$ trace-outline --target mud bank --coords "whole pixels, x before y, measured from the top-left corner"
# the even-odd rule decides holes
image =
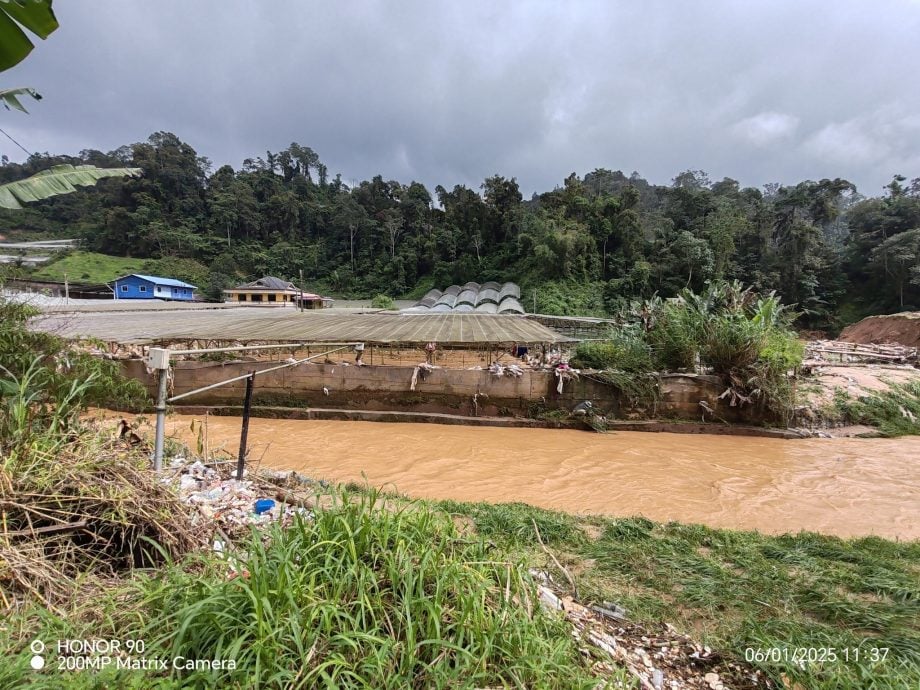
[[[594,430],[577,419],[537,419],[521,417],[470,416],[440,413],[376,410],[358,410],[327,408],[295,408],[279,406],[254,406],[251,411],[252,416],[273,419],[427,423],[479,427],[529,428],[552,429]],[[735,424],[711,423],[652,419],[628,421],[616,420],[608,421],[608,431],[635,431],[682,434],[702,434],[764,437],[786,439],[797,439],[808,438],[815,434],[809,430],[761,427]],[[170,408],[179,415],[206,415],[241,417],[242,406],[179,406]],[[847,429],[840,429],[842,436],[871,434],[873,430],[868,427],[859,427],[855,433],[846,433]]]

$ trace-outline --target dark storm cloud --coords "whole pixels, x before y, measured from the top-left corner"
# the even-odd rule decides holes
[[[485,3],[377,2],[373,3],[110,1],[56,3],[61,29],[40,45],[24,63],[2,75],[3,86],[34,85],[47,98],[31,107],[31,116],[0,111],[3,128],[32,150],[73,153],[87,147],[105,150],[143,139],[157,129],[174,132],[216,163],[234,164],[296,141],[317,151],[332,173],[341,172],[346,181],[382,174],[385,178],[477,187],[487,174],[517,176],[525,193],[552,188],[573,170],[582,174],[596,167],[636,171],[661,184],[691,166],[754,185],[842,175],[856,182],[864,193],[876,194],[893,173],[920,176],[920,95],[915,82],[920,64],[920,3],[907,0],[880,2],[697,3],[661,2]],[[0,149],[14,160],[22,156],[6,142]]]

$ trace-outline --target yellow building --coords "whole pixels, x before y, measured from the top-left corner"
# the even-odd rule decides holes
[[[267,305],[295,305],[303,292],[292,283],[272,276],[266,276],[252,282],[229,289],[225,289],[223,293],[225,302],[240,303],[249,303]],[[303,293],[304,298],[315,297],[322,304],[322,298],[316,295]]]

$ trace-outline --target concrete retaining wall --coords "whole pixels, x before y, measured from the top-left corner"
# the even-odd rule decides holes
[[[557,379],[551,371],[525,370],[521,377],[495,376],[486,370],[437,369],[419,373],[414,392],[410,388],[414,367],[380,366],[351,366],[310,363],[257,376],[254,394],[255,404],[301,407],[408,411],[497,416],[529,416],[555,409],[569,410],[583,400],[590,400],[603,412],[616,418],[637,418],[641,416],[658,416],[700,420],[702,416],[701,399],[716,410],[719,417],[732,422],[756,422],[749,413],[724,405],[716,398],[725,389],[717,377],[697,375],[667,374],[660,377],[661,396],[658,403],[635,410],[626,407],[615,389],[604,383],[585,377],[565,383],[561,394],[556,391]],[[278,363],[234,362],[230,363],[178,362],[173,366],[172,396],[254,371],[270,368]],[[179,404],[208,405],[241,404],[246,382],[242,380],[181,400]],[[126,374],[143,382],[153,396],[155,391],[155,376],[148,375],[141,360],[123,361]]]

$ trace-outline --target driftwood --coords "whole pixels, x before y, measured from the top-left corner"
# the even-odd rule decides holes
[[[88,520],[81,520],[76,522],[25,529],[8,532],[1,534],[6,537],[19,537],[34,536],[39,534],[58,533],[84,528],[88,525]]]
[[[918,368],[909,364],[887,364],[859,362],[837,362],[822,360],[805,360],[801,365],[805,368],[837,367],[856,368],[865,368],[889,370],[902,371],[909,371]]]
[[[893,359],[904,360],[910,356],[904,353],[898,354],[889,354],[877,351],[843,350],[825,348],[815,351],[825,354],[836,354],[861,357],[869,357],[883,359]]]
[[[813,366],[820,364],[840,364],[848,366],[858,363],[899,363],[920,366],[920,356],[917,348],[893,344],[870,344],[852,343],[841,341],[813,341],[806,346],[806,361],[808,365]]]
[[[315,501],[309,498],[302,498],[297,496],[292,493],[280,490],[275,493],[276,500],[296,508],[302,508],[308,510],[313,510],[316,506]]]
[[[573,594],[577,599],[578,593],[577,586],[574,579],[568,570],[562,565],[551,551],[547,548],[542,539],[536,523],[534,519],[531,520],[534,528],[536,537],[541,548],[548,554],[560,571],[564,574],[572,589]]]

